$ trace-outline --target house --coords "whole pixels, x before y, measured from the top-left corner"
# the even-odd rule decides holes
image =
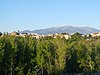
[[[20,36],[24,37],[28,36],[28,33],[21,33]]]
[[[92,33],[90,34],[93,38],[94,37],[100,36],[100,32],[96,32],[98,33]]]
[[[67,39],[71,38],[71,37],[68,33],[67,35],[63,35],[64,38]]]
[[[39,39],[41,36],[40,35],[35,33],[31,33],[30,35],[34,38]]]
[[[14,31],[15,32],[11,32],[10,35],[13,36],[19,36],[19,33]]]
[[[58,33],[50,35],[54,38],[58,38],[56,37],[59,36],[61,38],[65,37],[63,38],[68,39],[71,37],[69,34],[61,34],[63,33],[59,34]]]

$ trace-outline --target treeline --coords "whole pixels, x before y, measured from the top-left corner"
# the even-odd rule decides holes
[[[100,72],[100,37],[93,38],[91,37],[83,37],[79,34],[77,33],[73,35],[72,36],[71,38],[67,40],[64,38],[56,37],[58,38],[46,37],[38,39],[37,39],[30,37],[23,37],[17,36],[19,37],[13,36],[8,35],[0,36],[0,75],[60,75],[68,73],[83,73]]]

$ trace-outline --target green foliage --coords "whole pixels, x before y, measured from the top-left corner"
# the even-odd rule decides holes
[[[73,34],[71,38],[67,40],[64,38],[56,37],[58,38],[46,37],[38,39],[33,38],[30,36],[25,37],[15,36],[6,35],[0,36],[0,75],[59,75],[59,74],[61,75],[65,73],[86,72],[100,72],[100,37],[95,38],[89,37],[89,40],[86,39],[88,38],[84,38],[79,33]]]
[[[80,35],[83,35],[77,32],[76,33],[72,35],[70,40],[73,41],[79,41],[83,39],[84,38]]]

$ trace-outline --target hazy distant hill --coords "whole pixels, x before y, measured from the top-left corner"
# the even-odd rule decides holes
[[[81,27],[67,26],[62,26],[58,27],[55,27],[43,29],[36,30],[32,31],[28,30],[21,31],[22,34],[23,32],[26,33],[24,32],[29,33],[33,33],[44,34],[48,34],[61,33],[73,33],[78,32],[83,34],[87,34],[95,32],[100,32],[100,30],[90,27],[86,26]]]

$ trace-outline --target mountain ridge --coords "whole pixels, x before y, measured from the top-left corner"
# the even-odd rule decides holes
[[[40,29],[32,31],[28,30],[21,31],[21,33],[31,33],[44,34],[49,34],[62,33],[69,33],[69,34],[78,32],[84,34],[88,34],[96,32],[100,32],[100,30],[92,27],[86,26],[74,27],[76,26],[71,26],[67,25],[69,26],[64,26],[54,27],[42,29]]]

